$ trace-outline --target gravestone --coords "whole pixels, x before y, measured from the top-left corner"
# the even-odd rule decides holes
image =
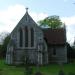
[[[59,75],[65,75],[64,71],[62,70],[60,70],[58,74]]]
[[[36,72],[35,75],[44,75],[40,72]]]

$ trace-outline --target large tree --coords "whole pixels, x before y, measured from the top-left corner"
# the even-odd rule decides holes
[[[3,41],[3,56],[4,58],[6,54],[7,46],[8,44],[10,39],[9,35],[7,35]]]
[[[75,50],[72,46],[71,47],[69,43],[66,43],[67,47],[67,54],[68,62],[73,62],[75,58]]]
[[[0,53],[1,57],[5,57],[7,48],[8,43],[10,39],[9,34],[10,33],[4,32],[0,34],[1,35],[0,40]]]
[[[59,16],[54,15],[52,16],[47,17],[43,20],[38,21],[39,25],[41,26],[53,28],[59,28],[63,26],[65,24],[63,23],[62,23],[59,17]]]

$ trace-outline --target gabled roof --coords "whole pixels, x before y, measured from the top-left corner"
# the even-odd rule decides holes
[[[46,38],[47,44],[52,45],[61,45],[66,43],[66,30],[64,28],[58,29],[45,28],[44,30],[43,28],[44,36],[45,40]]]
[[[15,30],[16,32],[17,28],[21,27],[23,24],[23,26],[26,25],[32,25],[37,26],[37,24],[35,22],[28,13],[28,12],[27,10],[24,16],[23,16],[16,26],[11,33],[12,34]]]
[[[34,21],[28,13],[27,10],[25,14],[19,22],[20,23],[24,24],[29,23],[29,24],[36,23]]]

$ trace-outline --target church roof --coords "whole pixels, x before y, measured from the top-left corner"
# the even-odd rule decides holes
[[[20,23],[24,24],[28,23],[26,24],[31,23],[29,24],[34,23],[34,21],[31,17],[28,12],[28,11],[27,9],[25,14],[19,22]]]
[[[64,28],[58,29],[45,28],[44,30],[43,28],[44,36],[44,37],[49,45],[61,45],[66,43],[66,32]]]
[[[25,26],[28,25],[26,26],[31,25],[29,26],[33,25],[38,27],[36,23],[29,14],[28,12],[28,8],[26,8],[26,13],[25,14],[18,23],[11,33],[11,34],[17,30],[17,28],[22,27],[20,26]]]

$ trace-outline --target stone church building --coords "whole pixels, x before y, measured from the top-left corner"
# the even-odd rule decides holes
[[[37,64],[37,63],[41,65],[43,64],[56,63],[61,63],[59,62],[66,63],[67,61],[67,55],[66,40],[66,32],[65,28],[56,29],[46,28],[42,28],[37,25],[28,13],[28,11],[27,9],[25,14],[14,29],[13,30],[10,35],[10,39],[9,43],[7,47],[6,58],[6,63],[9,64],[23,64],[23,63],[27,58],[29,61],[29,63],[33,64]]]

